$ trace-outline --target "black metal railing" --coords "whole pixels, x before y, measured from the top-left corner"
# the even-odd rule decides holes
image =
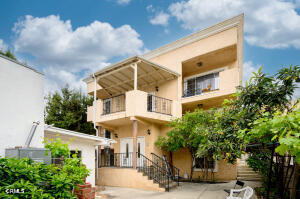
[[[178,186],[179,186],[179,178],[180,178],[179,176],[180,170],[176,167],[167,161],[166,157],[165,156],[161,157],[155,154],[156,153],[151,153],[152,157],[152,161],[156,164],[163,168],[165,168],[168,172],[168,173],[171,177],[173,181],[176,181]]]
[[[125,111],[125,94],[123,94],[109,98],[103,100],[103,115],[105,115],[113,113]]]
[[[170,184],[172,181],[172,176],[168,170],[164,167],[156,163],[142,154],[138,152],[137,153],[136,157],[137,159],[137,168],[138,172],[141,172],[156,183],[158,183],[160,187],[164,187],[168,192],[170,188]],[[131,152],[129,153],[116,153],[104,154],[101,159],[101,167],[110,167],[129,168],[133,168],[133,153]],[[178,171],[178,176],[179,174],[179,169]]]
[[[104,167],[118,167],[129,168],[133,168],[133,153],[131,152],[127,153],[122,153],[104,154],[102,157],[101,162],[101,166]]]
[[[145,156],[139,153],[137,153],[137,155],[139,158],[137,160],[137,170],[147,176],[148,176],[148,178],[159,184],[160,187],[164,187],[168,192],[170,188],[170,186],[171,176],[167,173],[169,172],[162,167],[161,167],[157,164]]]
[[[148,94],[147,101],[147,110],[150,112],[154,112],[164,114],[171,115],[172,104],[172,100],[171,100],[164,98],[160,97],[150,94]]]

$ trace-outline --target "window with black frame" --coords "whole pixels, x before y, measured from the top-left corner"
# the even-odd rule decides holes
[[[198,158],[195,158],[195,162],[194,163],[195,169],[197,169],[206,170],[204,169],[214,170],[216,165],[216,161],[210,156],[206,157]]]
[[[205,75],[187,79],[184,83],[184,92],[183,96],[186,97],[197,95],[207,92],[219,89],[219,73],[213,73],[211,74]]]

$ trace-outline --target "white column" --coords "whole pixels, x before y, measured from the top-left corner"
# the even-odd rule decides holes
[[[135,63],[133,64],[134,70],[134,90],[137,90],[137,75],[138,77],[137,71],[138,73],[137,68],[137,63]]]

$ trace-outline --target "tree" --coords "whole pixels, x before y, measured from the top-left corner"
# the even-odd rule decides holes
[[[92,124],[87,122],[87,106],[91,106],[93,102],[93,98],[85,95],[81,93],[81,91],[76,90],[72,90],[67,86],[62,88],[60,92],[57,91],[53,94],[49,93],[46,98],[47,102],[45,110],[45,123],[52,125],[56,127],[65,129],[72,130],[88,134],[96,134]]]
[[[178,150],[186,148],[189,152],[192,158],[191,159],[190,180],[192,180],[194,168],[194,163],[199,145],[202,142],[203,136],[199,136],[200,131],[204,134],[205,131],[207,134],[210,129],[211,128],[207,128],[213,120],[212,113],[201,110],[196,110],[191,113],[189,112],[185,113],[185,115],[170,122],[168,125],[172,129],[168,132],[166,137],[159,137],[155,144],[163,150],[174,152],[178,151]]]
[[[9,48],[8,48],[6,52],[3,52],[0,48],[0,54],[10,58],[17,61],[16,57],[15,56],[11,51]]]

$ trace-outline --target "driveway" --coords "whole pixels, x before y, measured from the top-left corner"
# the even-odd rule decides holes
[[[98,192],[101,197],[97,197],[95,198],[108,199],[145,199],[149,198],[154,199],[225,199],[227,195],[223,190],[225,189],[229,189],[234,187],[235,181],[231,181],[233,182],[225,183],[208,184],[204,183],[186,183],[188,182],[180,183],[179,187],[171,189],[170,192],[159,192],[147,191],[129,188],[111,187],[105,187],[105,191]],[[244,186],[249,186],[254,187],[259,186],[259,183],[250,181],[245,183],[247,184]],[[256,199],[255,195],[252,199]]]

